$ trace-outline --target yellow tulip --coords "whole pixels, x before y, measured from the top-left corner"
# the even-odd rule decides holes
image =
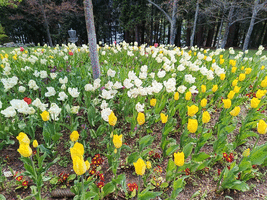
[[[224,63],[224,59],[220,59],[220,64],[223,64]]]
[[[265,79],[261,81],[261,87],[267,87],[267,79]]]
[[[247,75],[251,73],[252,69],[250,68],[245,68],[245,74],[247,74]]]
[[[204,113],[203,111],[202,118],[202,123],[204,124],[209,122],[211,118],[209,113],[210,112],[206,111]]]
[[[193,116],[199,111],[199,108],[197,106],[193,105],[191,106],[187,106],[188,110],[188,115],[192,117]]]
[[[137,118],[138,123],[139,125],[143,125],[145,122],[145,117],[144,113],[139,112]]]
[[[79,135],[78,131],[73,131],[70,136],[70,140],[74,142],[78,140],[79,139]]]
[[[78,156],[74,156],[73,159],[73,168],[76,174],[79,175],[83,175],[86,171],[88,167],[88,163],[86,164],[83,159],[83,158]]]
[[[140,158],[136,161],[138,162],[133,163],[135,168],[135,171],[137,175],[142,175],[140,176],[144,175],[146,168],[146,163]]]
[[[177,101],[179,98],[179,93],[177,91],[174,95],[174,99]]]
[[[238,81],[241,81],[245,80],[246,75],[243,73],[240,74],[238,79],[240,80]]]
[[[84,148],[82,144],[77,142],[76,142],[72,148],[70,148],[70,151],[72,159],[76,156],[83,157],[84,153]]]
[[[153,107],[156,105],[156,101],[158,100],[155,99],[151,99],[150,102],[150,106],[154,106]]]
[[[260,100],[257,98],[253,97],[251,100],[251,107],[253,108],[257,108],[261,100]]]
[[[229,99],[224,99],[222,100],[224,104],[224,108],[228,109],[229,108],[231,107],[231,100]]]
[[[238,93],[240,91],[241,87],[235,86],[233,91],[236,93]]]
[[[112,111],[108,118],[109,122],[109,123],[111,126],[115,126],[117,121],[117,117],[115,115],[113,111]]]
[[[42,118],[43,121],[48,121],[49,119],[49,112],[47,111],[43,111],[42,114],[40,114]]]
[[[86,166],[86,170],[89,170],[90,166],[90,164],[88,160],[85,161]]]
[[[265,95],[265,91],[264,90],[260,90],[260,89],[256,92],[256,96],[259,100],[260,99]]]
[[[223,80],[224,80],[226,76],[224,75],[226,74],[220,74],[220,79]]]
[[[215,92],[218,90],[218,85],[213,85],[212,91]]]
[[[189,101],[190,100],[192,95],[190,91],[188,91],[187,93],[186,91],[185,98],[185,99]]]
[[[147,169],[151,169],[152,166],[150,161],[147,161],[146,163],[146,167]]]
[[[257,129],[258,133],[262,134],[266,134],[267,132],[267,124],[263,121],[265,120],[259,120],[259,123],[257,125]]]
[[[206,92],[206,86],[205,85],[201,85],[201,92],[204,93]]]
[[[30,144],[30,140],[26,134],[22,132],[21,131],[17,137],[16,137],[19,141],[20,144],[28,144],[29,145]]]
[[[264,70],[265,66],[263,64],[261,67],[261,70]]]
[[[195,133],[197,131],[198,125],[198,121],[195,119],[188,119],[188,123],[187,127],[190,133]]]
[[[237,68],[238,67],[232,67],[231,72],[234,73],[236,72]]]
[[[237,86],[238,80],[236,79],[232,82],[232,86]]]
[[[30,157],[32,154],[32,150],[29,145],[30,144],[27,144],[21,143],[18,150],[17,151],[24,157]]]
[[[207,104],[207,99],[203,98],[205,99],[202,99],[200,105],[201,103],[201,107],[205,107]]]
[[[162,123],[165,124],[166,123],[168,119],[168,115],[166,115],[162,113],[160,115]]]
[[[174,161],[176,165],[180,167],[184,165],[184,154],[182,151],[181,153],[177,152],[179,153],[174,153]]]
[[[116,148],[120,148],[122,145],[122,135],[123,134],[119,135],[114,134],[113,137],[113,143]]]
[[[235,93],[232,89],[227,96],[229,100],[230,99],[234,99],[233,98],[235,94]]]
[[[38,143],[37,140],[34,140],[33,142],[33,146],[34,148],[38,147]]]
[[[229,113],[233,116],[237,116],[238,115],[240,111],[240,107],[238,106],[237,106]]]

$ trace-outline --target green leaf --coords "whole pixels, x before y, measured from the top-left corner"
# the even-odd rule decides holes
[[[175,152],[179,147],[179,145],[173,145],[166,150],[166,155],[169,156]]]
[[[267,158],[267,143],[264,144],[260,146],[255,147],[251,152],[249,157],[252,165],[261,165]]]
[[[173,182],[173,191],[171,195],[172,198],[176,198],[179,193],[184,189],[184,185],[185,185],[184,179],[188,177],[189,176],[185,176],[181,178],[180,178],[177,180]]]
[[[254,137],[258,138],[260,136],[258,134],[252,131],[244,131],[239,138],[239,140],[241,140],[245,139],[249,137]]]
[[[155,192],[149,191],[146,189],[147,190],[143,190],[138,196],[138,200],[148,200],[156,198],[156,197],[161,195],[163,193],[161,192]]]
[[[193,155],[192,157],[192,161],[193,160],[197,162],[201,162],[206,159],[210,157],[211,156],[203,152],[201,152],[201,153],[197,155]]]
[[[5,196],[1,194],[0,195],[0,200],[6,200]]]
[[[103,188],[104,196],[104,197],[111,193],[115,191],[115,186],[111,183],[110,182],[108,183],[106,185],[105,184]]]
[[[86,192],[85,195],[85,199],[90,199],[96,196],[98,196],[98,193],[93,192],[89,191],[90,192]]]
[[[193,143],[191,142],[189,143],[185,146],[184,145],[183,151],[185,158],[186,159],[191,153],[193,149]]]
[[[150,135],[147,135],[143,137],[139,140],[139,148],[140,152],[146,147],[150,146],[153,142],[154,141],[154,137]]]
[[[132,153],[131,155],[129,155],[127,159],[128,163],[132,163],[131,164],[135,161],[140,157],[138,152],[136,152]]]
[[[72,174],[68,176],[67,180],[68,182],[74,180],[76,178],[76,174]]]

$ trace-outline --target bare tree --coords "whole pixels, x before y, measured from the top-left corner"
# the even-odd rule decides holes
[[[260,0],[255,0],[254,3],[253,9],[252,11],[252,15],[248,31],[246,35],[246,36],[243,47],[243,51],[247,50],[249,44],[251,33],[252,33],[256,18],[257,15],[260,10],[267,10],[266,8],[267,2],[267,1],[262,2],[264,3],[259,4],[260,2]]]
[[[194,39],[196,28],[197,21],[198,17],[199,7],[199,0],[197,0],[196,7],[195,15],[193,29],[192,34],[190,38],[190,45],[192,48],[194,40]]]
[[[152,4],[156,7],[161,11],[162,11],[170,23],[171,24],[170,37],[170,44],[172,44],[173,45],[175,41],[176,25],[176,19],[177,9],[178,5],[177,7],[178,0],[173,0],[172,17],[171,17],[158,5],[152,1],[151,0],[147,0],[148,2]]]
[[[91,62],[93,74],[93,78],[96,79],[100,76],[100,68],[98,55],[96,37],[94,21],[93,10],[92,0],[84,0],[84,8],[86,24],[87,31],[88,37],[89,46]]]

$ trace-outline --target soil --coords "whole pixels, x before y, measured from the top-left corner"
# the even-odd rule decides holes
[[[220,164],[215,164],[212,168],[206,169],[189,175],[189,178],[186,179],[186,185],[183,191],[179,195],[177,199],[189,200],[197,191],[200,194],[194,199],[214,199],[218,200],[231,199],[250,200],[254,199],[261,200],[267,199],[267,178],[265,174],[267,167],[257,167],[259,172],[264,175],[251,179],[247,182],[251,189],[246,192],[242,192],[234,190],[226,190],[219,194],[215,192],[217,183],[214,179],[218,169],[222,167]],[[69,141],[69,134],[62,131],[63,135],[57,147],[57,151],[61,158],[59,162],[52,166],[48,171],[57,177],[60,173],[75,174],[72,168],[72,164],[69,151],[69,145],[64,144],[64,141]],[[19,159],[20,155],[17,151],[19,145],[16,138],[10,138],[15,141],[15,145],[9,145],[0,152],[1,163],[3,167],[2,171],[9,171],[10,166],[14,172],[24,172],[23,162]],[[0,193],[5,196],[7,200],[12,200],[19,199],[18,195],[23,199],[31,194],[30,186],[34,184],[28,178],[29,184],[27,188],[14,189],[19,185],[13,184],[16,182],[14,177],[9,177],[4,184],[4,189],[0,190]],[[133,173],[134,169],[132,165],[125,165],[127,155],[125,152],[121,154],[121,164],[118,170],[117,174],[125,173],[127,181],[131,183],[135,182],[138,183],[138,177]],[[42,197],[48,199],[72,199],[72,197],[54,198],[51,197],[51,192],[53,189],[63,187],[69,188],[74,182],[59,184],[55,186],[50,184],[48,180],[42,190]],[[103,162],[101,166],[101,170],[104,175],[106,184],[112,179],[112,173],[109,169],[107,158],[101,155]],[[156,126],[152,134],[155,138],[153,145],[155,152],[161,154],[160,150],[156,149],[158,144],[160,143],[162,127]],[[248,147],[252,148],[255,142],[256,138],[249,138],[249,142],[237,148],[235,152],[241,152]],[[163,170],[162,175],[164,179],[168,159],[159,158]],[[119,192],[117,197],[110,195],[104,199],[126,199],[124,192]],[[127,137],[125,139],[128,146],[133,147],[135,146],[135,138]],[[260,135],[258,146],[267,142],[267,134],[265,135]],[[219,112],[213,114],[213,119],[210,123],[209,127],[213,127],[219,115]],[[201,150],[209,154],[212,150],[212,146],[206,144]],[[238,123],[236,129],[233,133],[233,136],[238,133],[238,130],[242,124]],[[37,140],[41,141],[41,131],[36,132]],[[246,112],[246,108],[243,106],[240,117],[244,116]],[[166,188],[164,192],[167,194],[171,192],[170,188]],[[91,144],[92,149],[97,148],[98,144]],[[85,159],[89,156],[89,152],[86,152]],[[177,142],[179,139],[179,135],[176,135]],[[157,197],[158,200],[162,198]]]

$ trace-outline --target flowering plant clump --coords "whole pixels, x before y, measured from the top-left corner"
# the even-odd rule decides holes
[[[91,70],[88,70],[88,56],[90,52],[88,45],[77,46],[72,44],[50,47],[46,45],[33,48],[14,48],[9,54],[4,50],[0,52],[0,117],[1,123],[0,150],[14,144],[13,137],[19,143],[18,154],[25,167],[25,171],[18,180],[22,186],[31,185],[32,191],[31,198],[41,199],[41,191],[45,181],[55,184],[68,184],[69,179],[75,180],[71,189],[77,199],[132,198],[144,199],[148,196],[152,199],[177,199],[187,183],[198,173],[217,166],[214,179],[217,183],[216,193],[221,194],[223,190],[235,190],[246,191],[250,188],[247,181],[260,173],[267,160],[267,144],[264,140],[264,136],[267,132],[266,116],[267,82],[264,47],[260,46],[256,53],[236,51],[232,48],[211,50],[196,47],[182,48],[171,45],[156,44],[151,46],[116,41],[111,44],[98,43],[97,48],[102,75],[95,79]],[[74,174],[67,172],[49,180],[45,173],[51,164],[68,165],[68,160],[72,165]],[[135,173],[138,181],[129,180],[128,173]],[[52,161],[57,155],[64,156],[58,163]],[[62,155],[69,150],[71,155]],[[207,146],[212,149],[205,152]],[[64,140],[69,136],[69,142]]]

